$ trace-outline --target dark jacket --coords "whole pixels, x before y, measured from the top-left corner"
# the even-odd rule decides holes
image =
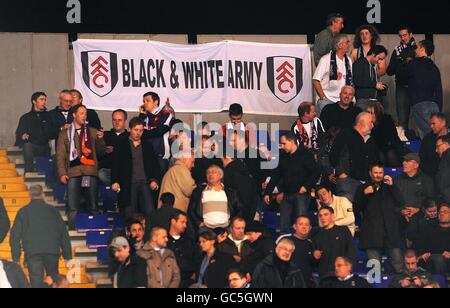
[[[67,111],[68,113],[67,120],[63,113],[63,110],[59,108],[61,107],[56,107],[56,108],[50,111],[49,114],[50,121],[51,125],[51,130],[50,139],[53,140],[57,140],[61,131],[61,128],[68,124],[68,120],[72,113],[72,110]]]
[[[345,173],[355,180],[365,181],[369,180],[369,167],[374,164],[379,162],[380,159],[378,146],[374,138],[370,138],[366,143],[362,136],[354,129],[349,129],[341,132],[338,136],[330,152],[330,159],[333,166],[336,170],[337,176]]]
[[[430,58],[416,58],[408,64],[408,81],[411,106],[423,102],[435,102],[441,111],[443,107],[443,91],[440,70]]]
[[[450,203],[450,150],[447,150],[443,155],[440,161],[438,169],[436,176],[436,185],[438,197],[438,201],[442,203]]]
[[[115,131],[113,129],[104,133],[104,136],[105,146],[112,146],[115,150],[119,144],[121,139],[123,138],[128,139],[129,133],[126,131],[118,136]],[[99,158],[99,170],[104,168],[107,169],[112,169],[114,164],[114,157],[113,153],[109,154],[106,154],[103,156]]]
[[[417,245],[415,245],[418,255],[422,255],[426,253],[441,255],[446,251],[450,251],[450,228],[442,228],[439,224],[429,223],[424,226],[424,227],[418,238]]]
[[[33,144],[42,146],[47,145],[50,139],[51,133],[51,124],[48,112],[46,111],[41,112],[37,112],[33,110],[26,114],[21,117],[16,131],[16,141],[15,145],[22,147],[26,142],[22,141],[22,136],[26,133],[30,136],[28,142]]]
[[[439,224],[438,218],[431,219],[427,217],[424,214],[420,213],[413,216],[407,227],[407,239],[412,242],[412,246],[417,252],[419,247],[423,247],[426,244],[427,238],[423,236],[428,232],[430,224],[435,226]]]
[[[371,286],[366,279],[362,278],[357,275],[352,275],[354,276],[349,279],[345,281],[340,280],[336,277],[330,277],[323,279],[320,283],[320,288],[331,289],[368,289],[372,288]]]
[[[415,176],[411,177],[404,173],[399,176],[395,179],[395,185],[400,193],[400,199],[402,207],[412,207],[421,209],[424,201],[428,199],[433,199],[435,196],[434,184],[432,179],[419,170]]]
[[[352,106],[345,110],[341,108],[338,101],[338,103],[332,104],[325,106],[321,113],[320,119],[326,131],[327,131],[334,127],[342,130],[345,129],[350,129],[354,126],[356,118],[362,111],[359,107]]]
[[[225,174],[224,179],[224,184],[227,189],[231,189],[237,193],[240,206],[237,216],[244,218],[248,222],[253,221],[256,214],[257,200],[258,197],[257,192],[257,185],[247,166],[242,160],[238,159],[230,163],[224,170]]]
[[[411,273],[405,270],[401,273],[394,277],[394,279],[390,282],[389,287],[390,288],[402,288],[401,284],[403,280],[408,279],[415,280],[413,279],[418,278],[422,281],[422,286],[429,284],[433,281],[433,276],[422,268],[418,268],[414,273]],[[415,285],[413,281],[410,286],[406,288],[410,289],[415,289],[420,288]]]
[[[65,260],[72,260],[72,250],[70,238],[65,224],[59,212],[51,205],[46,204],[43,200],[33,200],[29,205],[21,209],[18,213],[11,232],[11,238],[10,242],[13,260],[17,263],[20,259],[22,247],[25,253],[25,257],[28,258],[41,254],[63,256]]]
[[[139,116],[142,121],[144,121],[146,130],[152,133],[152,138],[148,140],[153,146],[156,155],[160,158],[164,157],[165,154],[168,149],[166,148],[168,145],[168,136],[170,131],[170,127],[172,119],[173,118],[170,112],[162,107],[161,107],[153,114],[142,114]]]
[[[277,186],[279,191],[288,194],[298,194],[303,186],[309,191],[316,184],[319,179],[321,171],[319,165],[316,163],[312,154],[300,146],[294,154],[289,154],[284,151],[281,155],[278,167],[273,171],[270,183],[269,183],[265,192],[265,195],[271,195],[275,188]]]
[[[96,111],[91,109],[88,109],[87,112],[87,125],[88,123],[89,127],[94,128],[98,130],[102,130],[103,129],[98,115]],[[75,107],[73,107],[72,110],[71,114],[70,112],[69,114],[67,122],[68,124],[72,124],[73,120],[73,111]]]
[[[145,238],[144,238],[146,242],[150,240],[150,234],[152,229],[156,227],[160,227],[166,229],[168,233],[170,230],[170,220],[173,215],[177,211],[171,206],[163,205],[161,208],[157,209],[150,214],[149,217],[146,217],[146,227]]]
[[[2,243],[6,237],[9,231],[10,227],[10,221],[6,210],[4,204],[3,200],[0,196],[0,243]]]
[[[415,46],[409,46],[403,50],[399,55],[396,50],[393,51],[387,71],[388,76],[395,76],[396,84],[402,86],[407,86],[408,84],[407,68],[408,64],[407,60],[408,58],[413,59],[415,58]]]
[[[215,254],[211,259],[207,268],[204,275],[203,284],[212,289],[223,289],[228,287],[228,274],[230,270],[236,267],[236,263],[233,258],[229,255],[216,250]]]
[[[242,271],[251,275],[253,275],[256,268],[261,262],[265,260],[266,257],[273,254],[275,247],[275,243],[272,237],[264,235],[262,235],[258,240],[253,243],[250,243],[250,247],[252,251],[249,257],[248,256],[241,265]]]
[[[295,266],[292,262],[290,263],[286,273],[287,275],[284,284],[280,272],[276,264],[275,258],[278,258],[273,254],[272,254],[259,264],[256,269],[253,276],[252,283],[251,287],[255,289],[267,289],[286,288],[284,289],[307,288],[301,270]]]
[[[26,276],[22,269],[18,264],[6,261],[7,260],[0,260],[3,264],[4,270],[7,276],[9,284],[10,284],[13,289],[25,289],[30,287]]]
[[[322,229],[313,237],[313,245],[314,249],[322,252],[321,258],[319,261],[319,266],[318,271],[321,278],[327,277],[335,272],[335,260],[339,257],[345,256],[354,262],[356,262],[356,250],[351,232],[346,226],[335,226],[330,229]]]
[[[202,197],[203,193],[207,187],[207,185],[201,185],[195,189],[191,197],[188,212],[191,223],[192,223],[197,229],[202,222],[203,224],[203,210]],[[238,213],[241,207],[238,197],[237,193],[229,188],[225,188],[225,192],[227,196],[228,202],[228,210],[230,214],[231,219],[235,217]]]
[[[130,138],[121,138],[113,153],[113,166],[111,176],[112,183],[119,183],[121,187],[121,190],[119,194],[119,206],[124,207],[129,204],[131,196],[132,174],[133,174],[132,167],[133,165]],[[154,180],[161,184],[161,178],[160,169],[157,158],[150,143],[142,141],[141,145],[143,154],[143,158],[145,173],[149,182]]]
[[[193,284],[192,277],[197,271],[197,266],[200,260],[200,255],[198,245],[185,235],[182,235],[180,239],[176,240],[171,236],[169,234],[168,248],[174,252],[178,266],[179,266],[181,274],[181,287],[188,287]]]
[[[364,191],[368,186],[374,185],[372,182],[362,186],[357,193],[355,199],[356,208],[362,213],[362,223],[360,243],[361,250],[372,249],[383,249],[402,248],[403,246],[399,222],[400,218],[400,210],[402,206],[399,196],[400,193],[396,190],[395,186],[391,187],[383,183],[379,185],[378,191],[370,195],[365,195]]]
[[[436,144],[438,136],[431,132],[425,136],[422,142],[419,154],[421,159],[421,165],[420,167],[422,171],[430,177],[434,178],[438,170],[439,162],[440,162],[440,158],[436,151]],[[450,133],[450,129],[448,129],[449,134]]]
[[[399,157],[403,157],[410,152],[403,144],[398,135],[395,123],[391,116],[385,113],[378,121],[373,128],[371,136],[376,142],[380,151],[387,153],[387,151],[394,150]]]
[[[298,266],[302,271],[305,280],[308,285],[310,285],[309,281],[312,281],[313,277],[313,266],[315,262],[313,256],[314,246],[313,248],[313,243],[310,239],[304,240],[299,239],[293,235],[290,239],[294,242],[295,246],[295,250],[292,257],[292,262]]]
[[[229,255],[233,257],[233,256],[237,256],[241,257],[241,259],[240,266],[241,266],[246,263],[248,258],[249,258],[252,253],[252,249],[250,245],[250,242],[246,240],[246,241],[242,242],[242,246],[239,254],[238,248],[232,240],[230,239],[231,235],[228,238],[217,246],[217,250],[221,252]]]
[[[356,91],[355,96],[357,100],[364,99],[377,99],[379,96],[379,92],[376,87],[378,80],[376,69],[374,67],[365,57],[360,57],[353,65],[353,79]]]
[[[123,264],[119,265],[114,275],[114,278],[117,279],[117,288],[122,289],[145,288],[147,287],[147,277],[146,273],[147,269],[147,262],[143,259],[134,254],[132,254],[127,261]]]

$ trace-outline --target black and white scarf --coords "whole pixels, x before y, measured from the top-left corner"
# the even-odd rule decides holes
[[[405,44],[402,42],[401,41],[400,45],[395,48],[396,55],[399,57],[403,52],[406,49],[417,45],[415,39],[416,38],[412,38],[409,44]]]
[[[330,69],[330,80],[338,80],[338,73],[337,56],[336,52],[333,51],[331,54]],[[350,62],[348,55],[345,55],[344,58],[345,58],[346,76],[346,85],[349,86],[353,86],[353,81],[352,70]]]

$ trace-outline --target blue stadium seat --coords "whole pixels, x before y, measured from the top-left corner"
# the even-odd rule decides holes
[[[110,249],[107,247],[101,247],[97,249],[97,262],[102,265],[108,265],[110,262]]]
[[[108,212],[107,214],[109,218],[109,220],[112,220],[113,224],[113,229],[116,230],[122,230],[125,228],[122,217],[120,214],[121,213]]]
[[[280,228],[280,214],[276,212],[270,212],[268,211],[263,213],[263,222],[267,229],[275,230],[279,230]]]
[[[86,239],[87,245],[89,249],[94,249],[104,247],[108,247],[108,242],[110,239],[112,235],[112,230],[108,230],[106,231],[88,231],[86,234]]]
[[[393,276],[391,276],[385,275],[384,277],[383,275],[381,282],[379,283],[373,283],[372,286],[377,289],[386,289],[390,286],[389,285],[393,278]]]
[[[413,153],[419,153],[421,146],[422,142],[419,140],[417,141],[412,141],[404,142],[405,147],[411,151]]]
[[[438,282],[441,288],[447,288],[447,284],[446,280],[443,276],[437,275],[433,275],[433,279],[437,282]]]
[[[96,215],[94,216],[86,214],[78,214],[76,218],[76,230],[80,233],[82,233],[90,231],[106,231],[110,230],[110,226],[108,220],[108,215]]]
[[[103,185],[100,185],[99,188],[100,195],[100,199],[103,203],[103,207],[104,211],[113,211],[115,210],[118,199],[117,193],[112,190],[111,187],[107,187]]]
[[[385,175],[390,176],[395,179],[397,177],[403,173],[403,168],[385,168]]]

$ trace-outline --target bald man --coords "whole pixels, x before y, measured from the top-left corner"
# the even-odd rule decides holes
[[[370,180],[369,173],[369,167],[380,162],[379,151],[377,143],[371,136],[372,129],[374,128],[374,116],[368,113],[364,112],[357,115],[355,126],[351,129],[347,129],[341,132],[337,138],[330,154],[330,159],[332,164],[335,169],[337,179],[337,195],[346,197],[353,203],[356,191],[361,185]]]

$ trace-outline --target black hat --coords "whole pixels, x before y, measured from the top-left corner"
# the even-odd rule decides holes
[[[255,232],[264,233],[266,229],[264,225],[262,223],[255,221],[254,221],[247,224],[245,232],[247,233],[250,232]]]

